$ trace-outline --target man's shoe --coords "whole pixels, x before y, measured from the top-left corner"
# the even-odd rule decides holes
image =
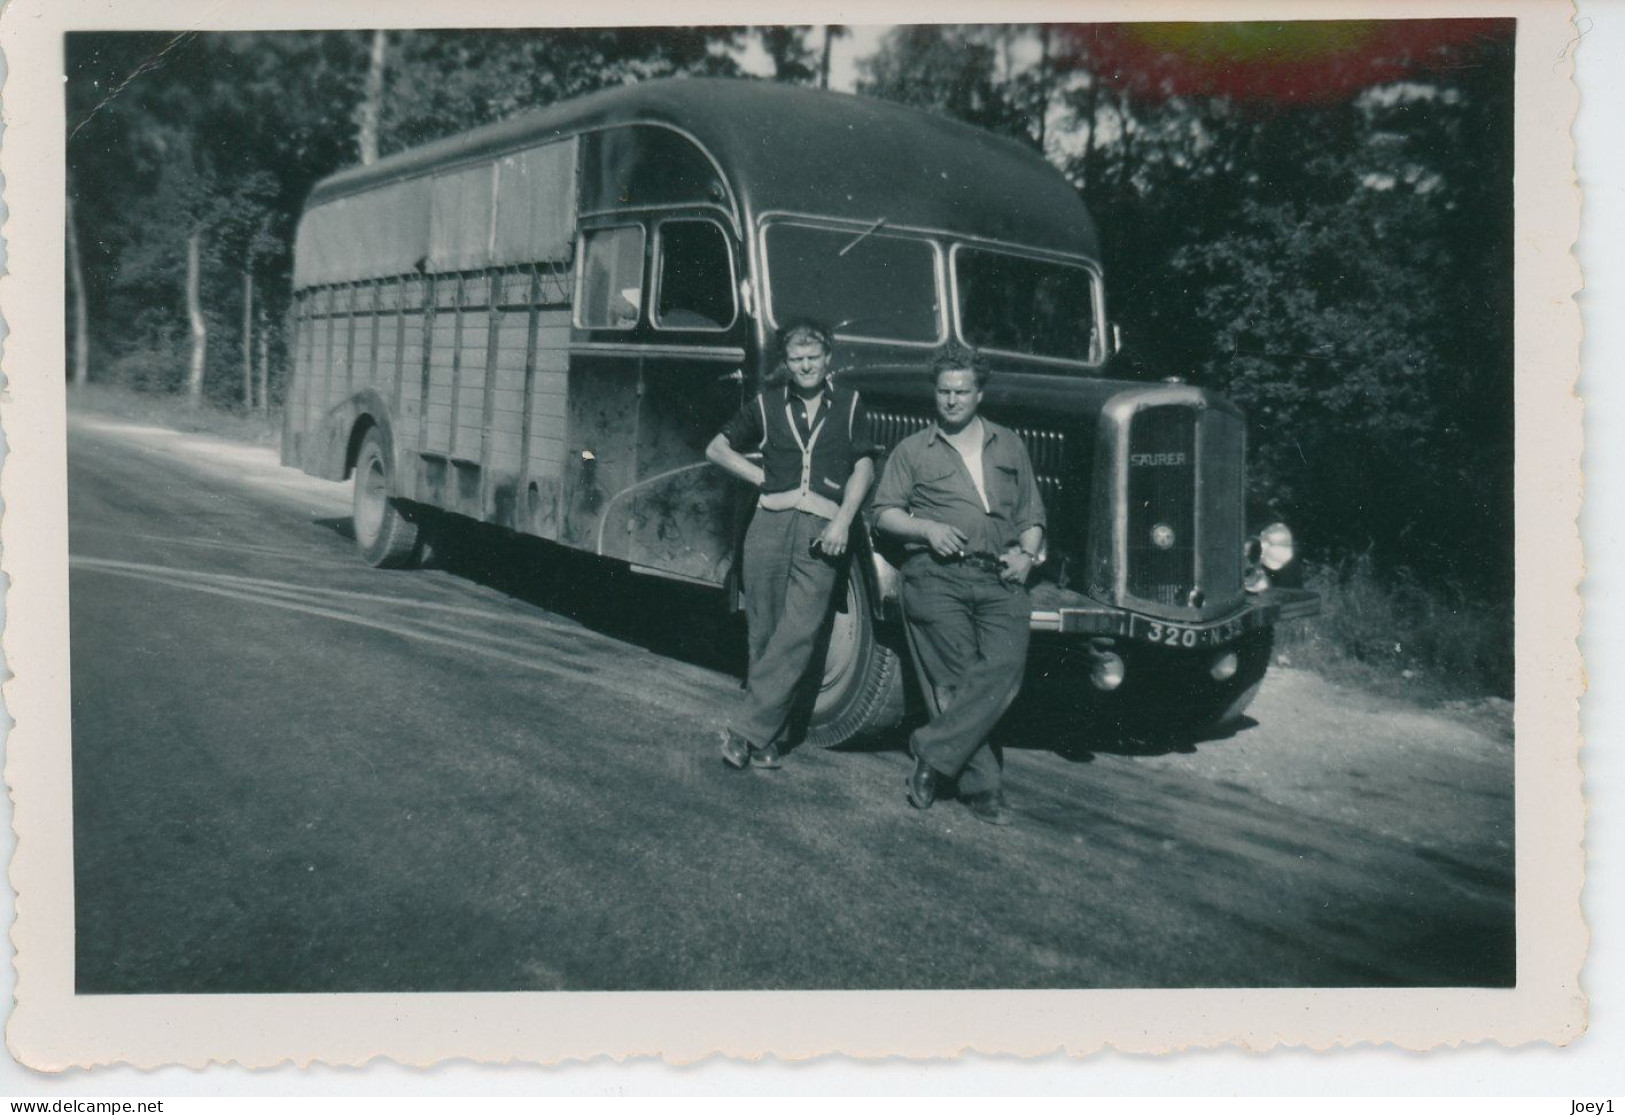
[[[912,806],[921,810],[930,808],[936,798],[938,782],[937,772],[922,758],[916,757],[914,768],[907,781],[907,799]]]
[[[1012,813],[1005,800],[1001,789],[963,795],[961,800],[974,818],[989,824],[999,826],[1011,825]]]
[[[727,728],[722,731],[721,755],[725,763],[736,769],[744,769],[751,763],[751,747],[748,741]]]
[[[752,747],[749,759],[750,765],[762,769],[779,769],[783,765],[780,752],[776,743],[771,743],[764,748],[756,749]]]

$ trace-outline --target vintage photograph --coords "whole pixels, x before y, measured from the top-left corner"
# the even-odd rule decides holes
[[[79,32],[67,36],[69,435],[76,989],[83,993],[353,991],[1513,985],[1511,19],[1210,24],[810,26],[310,33]]]
[[[67,812],[66,1010],[141,1011],[164,996],[221,1002],[424,993],[540,993],[544,1011],[614,993],[1408,991],[1503,997],[1559,985],[1526,920],[1526,604],[1520,536],[1524,376],[1521,48],[1534,25],[1501,10],[1414,18],[517,27],[70,27],[61,34],[60,436],[65,437]]]

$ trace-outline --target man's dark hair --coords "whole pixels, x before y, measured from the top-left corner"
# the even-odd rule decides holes
[[[984,388],[991,373],[985,359],[979,351],[957,342],[950,342],[939,350],[930,365],[930,376],[933,387],[942,372],[968,370],[974,374],[978,390]]]

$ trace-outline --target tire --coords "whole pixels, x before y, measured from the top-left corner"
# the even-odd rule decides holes
[[[413,564],[418,542],[418,525],[403,514],[390,494],[393,486],[393,466],[381,432],[375,427],[367,432],[358,452],[354,472],[352,525],[358,550],[368,564],[378,568],[403,568]]]
[[[822,677],[807,726],[806,743],[827,748],[839,746],[860,735],[881,731],[899,724],[905,713],[904,688],[901,659],[895,650],[881,642],[868,597],[869,592],[856,558],[848,563],[845,606],[835,614],[824,655]]]

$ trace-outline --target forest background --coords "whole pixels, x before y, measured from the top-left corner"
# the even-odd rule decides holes
[[[1298,534],[1326,612],[1283,649],[1303,663],[1436,694],[1512,696],[1513,508],[1513,21],[1456,20],[1225,24],[909,26],[888,29],[856,63],[855,94],[901,101],[1012,137],[1041,151],[1083,195],[1100,227],[1110,313],[1126,339],[1112,376],[1179,376],[1230,395],[1249,415],[1251,487]],[[262,414],[274,425],[286,378],[282,322],[288,306],[293,230],[309,187],[337,169],[605,87],[662,76],[703,75],[830,86],[832,54],[847,27],[781,27],[296,33],[77,33],[66,37],[68,378]]]

